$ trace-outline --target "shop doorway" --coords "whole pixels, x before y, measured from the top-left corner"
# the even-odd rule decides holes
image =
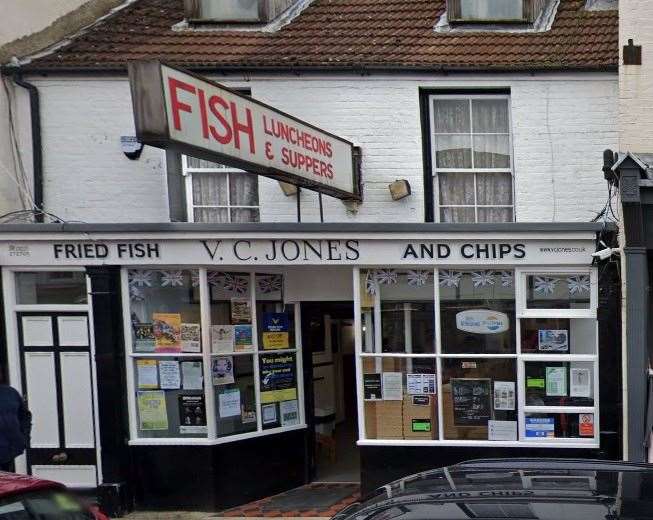
[[[308,403],[308,412],[312,414],[313,450],[312,456],[311,481],[318,482],[358,483],[360,479],[360,459],[357,444],[357,413],[353,307],[351,302],[308,304],[302,305],[302,318],[305,341],[304,346],[305,352],[311,352],[312,372],[312,398]]]

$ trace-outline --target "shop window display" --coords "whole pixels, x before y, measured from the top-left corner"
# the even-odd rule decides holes
[[[527,308],[532,309],[590,309],[591,277],[586,273],[571,273],[562,275],[542,273],[527,276]]]
[[[359,277],[361,371],[365,440],[391,443],[417,439],[437,443],[476,443],[489,445],[500,442],[572,443],[594,446],[598,441],[594,420],[598,407],[596,384],[598,356],[595,309],[583,308],[583,301],[591,302],[589,293],[575,284],[576,277],[590,277],[590,273],[558,275],[566,282],[567,299],[562,293],[531,310],[532,280],[550,275],[503,268],[464,270],[441,268],[421,275],[419,289],[411,291],[408,277],[411,270],[360,270]],[[420,410],[426,423],[434,425],[429,435],[415,435],[405,417],[414,411],[410,389],[416,387],[419,375],[419,382],[434,380],[434,393],[423,392],[429,399],[417,399],[427,407]],[[417,341],[418,348],[406,348],[416,336],[427,339]],[[440,326],[430,328],[429,321]]]
[[[297,375],[300,366],[295,337],[294,305],[283,305],[282,275],[210,270],[145,270],[131,269],[126,272],[130,304],[131,353],[135,432],[137,438],[205,438],[221,440],[276,431],[302,424],[301,398]],[[204,319],[202,309],[205,305],[207,309]]]

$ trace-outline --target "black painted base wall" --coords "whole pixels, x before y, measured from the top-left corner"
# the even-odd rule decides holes
[[[620,447],[610,439],[601,442],[602,448],[597,450],[579,449],[514,448],[470,447],[393,447],[370,446],[360,447],[361,455],[361,493],[364,498],[380,486],[412,474],[475,459],[496,458],[528,458],[532,457],[553,458],[570,458],[619,460],[621,458]]]
[[[147,446],[130,448],[134,474],[132,480],[136,509],[165,510],[183,509],[217,511],[263,498],[304,484],[306,434],[304,430],[291,432],[215,446]]]

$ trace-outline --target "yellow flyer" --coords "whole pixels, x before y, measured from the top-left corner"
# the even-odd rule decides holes
[[[153,313],[153,328],[155,340],[155,352],[181,352],[182,348],[181,335],[181,315],[177,313]]]
[[[168,421],[165,396],[165,391],[145,391],[143,392],[138,392],[138,403],[139,429],[143,431],[152,430],[168,430]]]

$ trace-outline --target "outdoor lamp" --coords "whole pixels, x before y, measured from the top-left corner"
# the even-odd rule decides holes
[[[411,195],[411,189],[410,185],[408,181],[404,179],[400,179],[393,182],[389,184],[389,188],[392,199],[396,201],[404,198]]]

